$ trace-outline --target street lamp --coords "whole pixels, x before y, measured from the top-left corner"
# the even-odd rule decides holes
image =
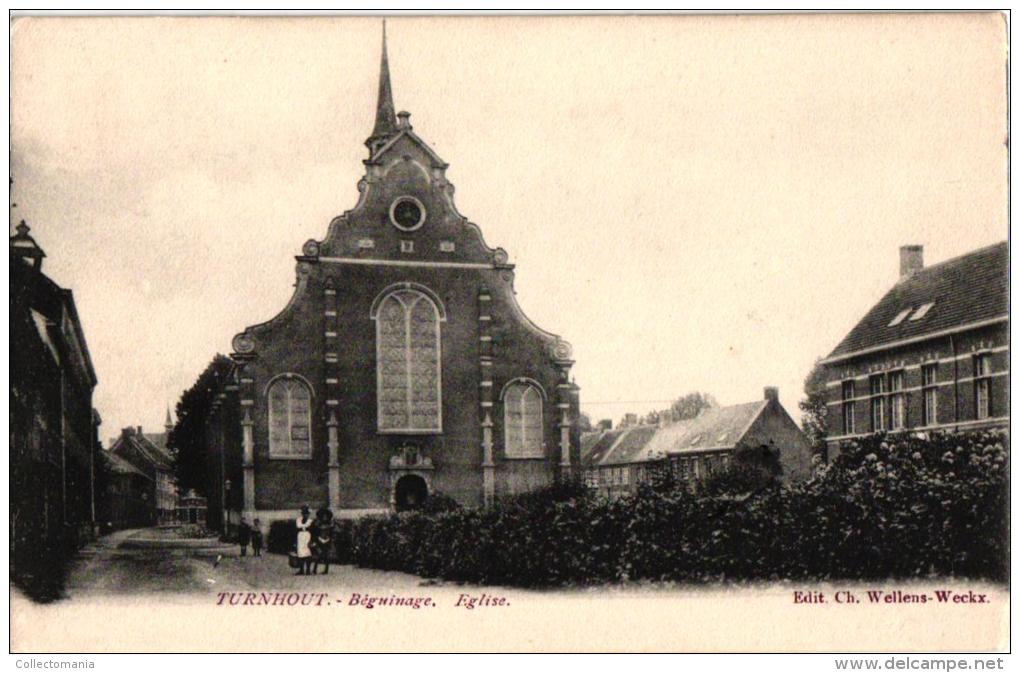
[[[221,505],[221,515],[223,534],[227,536],[228,530],[228,520],[229,502],[231,486],[231,479],[224,479],[224,496]]]

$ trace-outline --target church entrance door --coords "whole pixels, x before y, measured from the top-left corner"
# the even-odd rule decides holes
[[[418,509],[422,506],[428,495],[428,488],[426,482],[422,477],[415,475],[405,475],[398,480],[395,487],[395,500],[397,512]]]

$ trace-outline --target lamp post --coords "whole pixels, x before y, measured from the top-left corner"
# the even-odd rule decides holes
[[[230,479],[224,479],[224,493],[221,505],[221,515],[223,534],[227,536],[228,530],[228,513],[231,485]]]

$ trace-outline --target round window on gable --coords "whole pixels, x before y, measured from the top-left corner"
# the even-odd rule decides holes
[[[426,218],[426,212],[422,203],[414,197],[408,196],[401,196],[395,200],[391,205],[389,213],[391,222],[399,229],[403,231],[413,231],[419,228],[423,225]]]

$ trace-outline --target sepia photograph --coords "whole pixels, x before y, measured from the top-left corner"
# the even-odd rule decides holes
[[[924,13],[534,16],[10,16],[10,357],[9,564],[11,653],[344,652],[1006,653],[1010,647],[1009,61],[1006,13]]]

